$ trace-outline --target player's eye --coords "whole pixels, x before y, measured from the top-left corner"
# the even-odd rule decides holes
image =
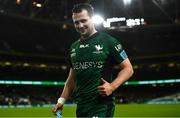
[[[88,21],[86,19],[82,19],[81,22],[82,23],[86,23]]]
[[[74,22],[76,26],[77,25],[80,23],[77,21]]]

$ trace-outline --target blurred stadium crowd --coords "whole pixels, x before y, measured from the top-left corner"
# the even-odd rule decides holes
[[[18,106],[22,105],[37,106],[42,106],[55,104],[55,102],[61,91],[63,87],[57,86],[32,86],[8,85],[1,85],[0,98],[0,104],[2,107],[5,106]],[[119,104],[131,104],[135,103],[144,104],[144,103],[151,104],[167,104],[165,103],[174,104],[179,104],[180,102],[180,91],[179,93],[180,87],[177,85],[166,85],[156,86],[146,85],[144,86],[124,86],[119,88],[115,93],[116,99],[116,103]],[[73,97],[68,100],[66,104],[75,104]]]

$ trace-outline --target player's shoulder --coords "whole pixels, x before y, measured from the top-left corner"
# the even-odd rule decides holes
[[[110,38],[113,37],[109,34],[105,32],[99,32],[99,35],[105,38]]]
[[[117,41],[117,39],[113,36],[112,35],[105,32],[100,32],[100,36],[103,37],[101,39],[106,42],[108,43],[111,42]]]
[[[72,48],[77,46],[79,44],[80,40],[79,38],[77,41],[76,39],[76,41],[72,43],[70,47]]]

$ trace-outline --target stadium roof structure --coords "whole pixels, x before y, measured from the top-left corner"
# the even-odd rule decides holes
[[[94,8],[95,8],[95,12],[100,14],[105,18],[119,17],[123,17],[132,19],[139,18],[144,18],[148,25],[149,24],[163,24],[179,22],[180,16],[180,4],[179,0],[0,0],[0,11],[1,13],[5,13],[25,16],[33,18],[39,18],[44,20],[47,19],[53,21],[71,23],[71,8],[72,10],[74,4],[81,3],[91,3]]]

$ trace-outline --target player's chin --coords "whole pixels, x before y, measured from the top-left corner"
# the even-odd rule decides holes
[[[85,29],[81,30],[81,29],[77,31],[82,35],[85,35],[87,32]]]
[[[79,32],[82,36],[86,36],[88,34],[85,32],[81,32],[83,31]]]

